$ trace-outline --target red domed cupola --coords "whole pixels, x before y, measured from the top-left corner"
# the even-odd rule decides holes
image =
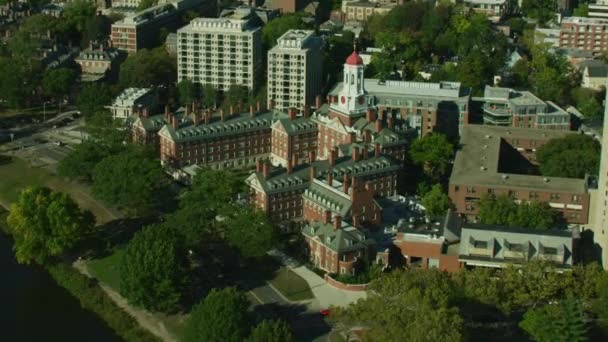
[[[344,64],[353,65],[363,65],[363,61],[361,57],[358,55],[356,51],[353,51],[351,55],[346,59],[346,63]]]

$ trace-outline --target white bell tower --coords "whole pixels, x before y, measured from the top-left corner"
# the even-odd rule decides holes
[[[346,114],[358,114],[365,113],[366,109],[370,106],[368,97],[366,94],[364,83],[364,65],[362,60],[355,50],[346,60],[344,67],[344,76],[342,89],[340,90],[335,108],[339,111]]]

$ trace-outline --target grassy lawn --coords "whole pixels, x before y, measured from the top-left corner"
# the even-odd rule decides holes
[[[11,162],[0,165],[0,201],[7,204],[15,202],[18,198],[20,191],[29,186],[47,186],[55,190],[65,192],[71,195],[74,200],[83,208],[89,210],[96,216],[98,225],[115,219],[114,215],[110,212],[104,206],[94,199],[84,191],[82,185],[66,181],[56,176],[49,171],[42,168],[32,167],[28,162],[18,158],[13,158]]]
[[[275,272],[273,279],[269,280],[270,283],[287,298],[292,301],[299,301],[313,299],[314,297],[310,288],[305,280],[287,268],[281,268]]]
[[[38,115],[43,116],[43,110],[46,109],[47,119],[57,112],[57,105],[48,105],[43,108],[44,106],[19,109],[4,109],[0,110],[0,118],[7,118],[20,115],[27,114],[34,114]]]
[[[104,258],[91,260],[87,262],[87,267],[93,276],[94,276],[102,282],[108,285],[120,293],[120,279],[119,264],[124,252],[124,249],[118,249],[112,254]]]

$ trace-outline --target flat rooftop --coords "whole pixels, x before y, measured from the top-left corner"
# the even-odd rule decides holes
[[[514,139],[547,140],[564,137],[568,134],[577,134],[576,132],[506,127],[480,125],[464,125],[461,131],[460,149],[457,151],[449,184],[466,185],[478,185],[496,188],[529,189],[543,191],[586,193],[586,183],[584,179],[567,178],[505,173],[498,172],[501,141]]]

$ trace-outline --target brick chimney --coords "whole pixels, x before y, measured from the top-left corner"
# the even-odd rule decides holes
[[[195,100],[192,104],[192,112],[196,114],[198,111],[198,104]]]
[[[350,132],[349,135],[349,139],[348,137],[349,143],[353,144],[352,143],[356,142],[356,133],[354,132]]]
[[[293,172],[293,164],[291,159],[288,159],[287,161],[287,165],[286,170],[287,168],[287,173],[290,174]]]
[[[309,118],[310,116],[310,107],[306,105],[303,105],[302,107],[302,111],[304,118]]]
[[[241,101],[239,101],[237,107],[237,112],[240,113],[242,112],[243,105]]]
[[[329,170],[327,174],[327,176],[326,180],[328,184],[328,185],[332,186],[333,182],[333,174],[332,170]]]
[[[363,160],[367,160],[368,158],[368,150],[367,146],[363,146],[362,149],[362,158]]]
[[[375,114],[371,108],[368,108],[366,112],[366,119],[368,123],[372,123],[375,119]]]
[[[230,105],[230,116],[232,117],[234,114],[234,105]]]
[[[336,156],[337,152],[335,148],[330,151],[329,160],[329,166],[332,167],[335,165]]]
[[[275,102],[272,98],[271,100],[269,100],[268,108],[269,110],[273,110],[275,106]]]
[[[165,119],[167,119],[170,112],[170,109],[168,103],[166,106],[165,104],[164,111]]]
[[[334,218],[334,230],[338,230],[341,229],[342,223],[342,217],[339,215],[335,215]]]
[[[149,112],[147,107],[144,107],[143,110],[143,117],[148,118],[149,116]]]
[[[209,109],[208,108],[205,112],[204,119],[205,124],[208,125],[210,122],[211,117],[211,113]]]
[[[394,129],[394,120],[392,116],[389,116],[387,120],[387,125],[389,129]]]
[[[359,147],[353,147],[352,152],[352,160],[356,162],[359,161],[360,157],[359,156]]]
[[[190,113],[190,107],[187,103],[185,106],[185,114],[187,117]]]
[[[366,129],[365,131],[364,129],[364,139],[363,139],[365,143],[371,143],[371,131]]]
[[[329,95],[327,95],[326,100],[328,104],[332,104],[332,97]]]
[[[199,125],[200,121],[200,118],[198,113],[194,112],[193,115],[193,124],[195,127]]]
[[[308,153],[309,163],[311,163],[315,161],[316,159],[316,155],[315,151],[309,151]]]
[[[291,120],[295,120],[296,118],[296,109],[292,107],[288,109],[288,118]]]
[[[293,153],[292,152],[292,156],[291,161],[294,168],[298,165],[298,158],[297,154]]]
[[[315,179],[316,174],[316,170],[314,165],[311,165],[310,168],[310,180],[313,181],[311,180]]]
[[[322,97],[321,95],[317,95],[315,99],[315,106],[318,111],[321,108],[322,104]]]
[[[329,210],[325,210],[324,213],[323,220],[324,224],[329,224],[331,219],[331,212]]]
[[[351,189],[350,193],[351,201],[354,201],[355,199],[355,194],[357,190],[358,182],[357,178],[354,175],[351,179]]]
[[[348,174],[345,173],[343,179],[343,192],[346,194],[348,194],[349,182],[349,178]]]
[[[258,100],[256,104],[257,104],[257,111],[258,113],[262,111],[262,105],[260,100]]]
[[[225,121],[225,117],[224,110],[222,109],[220,109],[220,117],[222,122]]]
[[[174,130],[177,130],[179,126],[178,118],[174,116],[171,118],[172,122],[172,126]]]
[[[376,132],[380,132],[382,129],[382,121],[381,119],[377,119],[376,122]]]
[[[380,157],[381,151],[380,145],[379,143],[375,143],[374,146],[374,155],[376,158]]]
[[[262,160],[258,159],[256,162],[256,171],[257,173],[261,173],[263,170],[263,165]]]
[[[252,118],[256,117],[255,116],[254,106],[252,105],[251,104],[249,109],[250,115],[250,117]]]
[[[266,161],[264,161],[262,165],[262,170],[264,178],[267,179],[269,176],[270,170],[270,166],[268,162]]]
[[[359,218],[358,216],[353,214],[352,217],[352,222],[354,227],[359,227]]]

